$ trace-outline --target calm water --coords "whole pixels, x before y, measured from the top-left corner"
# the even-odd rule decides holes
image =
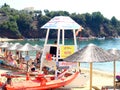
[[[95,40],[81,41],[77,41],[78,45],[78,48],[82,48],[87,45],[91,43],[92,43],[106,50],[114,48],[120,49],[120,39],[109,39],[105,40]],[[93,68],[96,69],[105,71],[112,72],[113,70],[113,62],[105,62],[103,63],[95,63],[93,64]],[[43,47],[44,43],[44,40],[36,40],[38,41],[31,40],[33,41],[29,40],[24,40],[26,41],[15,41],[11,43],[15,43],[18,42],[24,45],[26,43],[31,43],[29,44],[33,45],[37,44]],[[120,68],[119,70],[120,66],[120,61],[117,61],[116,65],[117,71],[117,73],[120,73]],[[87,63],[83,63],[82,62],[81,67],[84,67],[89,68],[89,64]],[[71,40],[69,38],[66,43],[67,44],[72,44]],[[36,52],[32,52],[30,53],[34,58],[35,53]],[[54,41],[55,40],[50,40],[50,43]]]

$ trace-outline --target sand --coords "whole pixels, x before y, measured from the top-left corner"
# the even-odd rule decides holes
[[[102,87],[110,86],[111,87],[112,86],[113,88],[113,74],[111,73],[109,73],[97,70],[93,70],[93,77],[92,82],[93,80],[92,84],[93,83],[92,85],[94,89],[92,90],[101,90]],[[89,90],[89,79],[85,87],[81,88],[77,88],[67,89],[63,89],[63,88],[59,90]],[[85,73],[89,75],[89,69],[82,68],[81,71],[82,69],[82,73]],[[0,74],[6,72],[10,71],[5,69],[0,68]],[[6,79],[0,76],[0,81],[4,81]]]
[[[93,70],[93,74],[92,85],[94,89],[92,90],[101,90],[102,87],[111,86],[113,87],[113,73],[109,73],[97,70]],[[64,90],[89,90],[89,79],[85,87],[83,88],[79,88],[65,89]],[[4,38],[0,38],[0,41],[14,41],[18,39],[11,39],[5,38]],[[89,69],[85,69],[83,68],[81,69],[82,73],[85,73],[89,75]],[[6,72],[10,71],[5,69],[0,68],[0,74]],[[0,81],[5,81],[6,79],[0,76]],[[63,89],[64,88],[60,89],[61,90],[63,90]],[[19,39],[19,40],[23,40],[21,39]]]
[[[14,39],[4,38],[0,38],[0,42],[14,41],[19,40],[24,40],[22,39]]]
[[[112,86],[113,88],[113,73],[110,73],[102,71],[97,70],[93,70],[92,83],[93,88],[94,88],[97,90],[98,89],[99,90],[103,87],[109,86],[110,88]],[[81,68],[82,72],[89,74],[89,69],[82,69]],[[90,82],[88,80],[87,87],[82,90],[90,90],[88,89],[89,87]],[[93,90],[94,90],[95,89],[93,89]]]

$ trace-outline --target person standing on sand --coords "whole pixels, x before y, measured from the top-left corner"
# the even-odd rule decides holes
[[[39,51],[36,55],[37,64],[41,62],[40,61],[41,53]]]
[[[16,61],[12,56],[11,52],[10,51],[7,59],[9,65],[16,67],[18,66]]]

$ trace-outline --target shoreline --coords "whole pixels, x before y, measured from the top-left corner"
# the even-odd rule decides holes
[[[112,72],[104,71],[96,69],[93,69],[92,73],[93,71],[93,74],[102,74],[104,76],[105,75],[106,76],[113,77],[113,73]],[[81,71],[85,73],[88,73],[90,69],[88,68],[81,68]]]
[[[11,41],[18,41],[16,40],[20,41],[24,39],[14,39],[4,38],[0,38],[0,42],[4,42]]]

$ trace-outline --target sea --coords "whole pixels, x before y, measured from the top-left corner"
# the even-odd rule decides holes
[[[116,39],[112,38],[114,39],[102,39],[98,40],[100,39],[85,40],[77,40],[77,45],[79,50],[80,49],[86,46],[91,43],[92,43],[104,49],[105,50],[116,48],[116,49],[120,49],[120,39]],[[113,63],[112,61],[110,62],[105,62],[99,63],[101,62],[93,63],[93,69],[99,70],[101,71],[110,72],[112,73],[114,68],[113,67]],[[39,45],[42,47],[44,46],[44,43],[45,39],[36,39],[38,40],[30,39],[26,40],[28,39],[21,41],[10,41],[10,43],[20,43],[24,45],[26,43],[28,43],[32,45],[38,44]],[[120,66],[120,62],[118,59],[116,62],[116,73],[120,73],[120,68],[119,70]],[[81,63],[81,67],[85,68],[89,68],[89,63]],[[71,39],[67,39],[66,45],[67,44],[71,44],[72,42],[72,40]],[[34,51],[30,52],[30,56],[33,57],[35,57],[35,53],[37,52],[32,52]],[[55,39],[50,39],[49,42],[50,43],[52,42],[53,44],[54,40]]]

